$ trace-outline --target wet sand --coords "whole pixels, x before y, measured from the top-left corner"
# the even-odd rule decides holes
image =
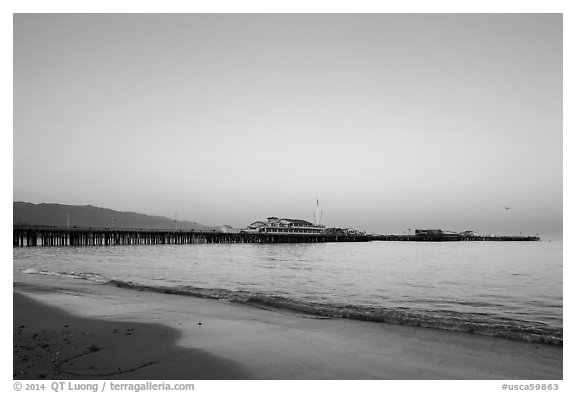
[[[558,347],[448,331],[339,319],[327,319],[263,309],[220,301],[131,290],[81,280],[14,273],[14,378],[21,379],[221,379],[389,379],[402,380],[425,379],[490,379],[549,380],[562,379],[563,349]]]
[[[177,330],[162,325],[140,323],[109,321],[79,317],[49,306],[18,293],[14,293],[13,341],[14,349],[13,379],[200,379],[246,379],[248,375],[239,364],[224,360],[203,351],[179,347],[175,343],[180,335]]]

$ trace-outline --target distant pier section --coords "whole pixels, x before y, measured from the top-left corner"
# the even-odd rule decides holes
[[[414,235],[372,235],[330,230],[306,233],[292,232],[234,232],[169,230],[98,228],[51,227],[40,226],[13,226],[13,247],[48,246],[105,246],[128,245],[161,245],[235,243],[312,243],[345,242],[392,241],[437,242],[458,241],[537,241],[541,239],[536,236],[485,236],[472,233],[451,233],[439,231],[423,231],[417,230]]]
[[[455,232],[449,231],[445,231],[438,229],[424,230],[420,229],[416,229],[413,235],[382,235],[374,236],[372,240],[389,241],[403,241],[426,242],[440,242],[463,241],[538,241],[541,239],[537,236],[513,236],[491,235],[480,235],[473,231]]]
[[[370,240],[383,241],[400,241],[407,242],[405,241],[418,242],[444,242],[467,241],[538,241],[541,239],[536,236],[512,236],[492,235],[488,236],[484,235],[470,236],[426,236],[404,235],[374,235]]]

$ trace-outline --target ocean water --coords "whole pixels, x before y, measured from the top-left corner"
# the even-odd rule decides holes
[[[562,242],[457,242],[435,243],[400,242],[371,242],[367,243],[275,244],[218,244],[93,247],[34,247],[13,249],[14,270],[27,273],[72,277],[135,289],[227,300],[280,310],[291,310],[327,317],[338,317],[452,330],[560,345],[563,339]]]

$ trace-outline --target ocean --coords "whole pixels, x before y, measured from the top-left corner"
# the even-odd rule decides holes
[[[319,317],[352,319],[459,331],[562,346],[563,338],[562,242],[456,242],[434,243],[373,241],[365,243],[255,244],[208,244],[140,246],[52,247],[13,248],[14,272],[75,278],[133,289],[217,299],[223,301],[237,302],[282,312],[300,312]]]

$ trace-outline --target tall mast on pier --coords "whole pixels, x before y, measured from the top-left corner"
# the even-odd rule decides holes
[[[321,225],[320,224],[322,213],[320,210],[319,205],[319,201],[317,196],[317,202],[315,216],[315,225],[317,226]]]

